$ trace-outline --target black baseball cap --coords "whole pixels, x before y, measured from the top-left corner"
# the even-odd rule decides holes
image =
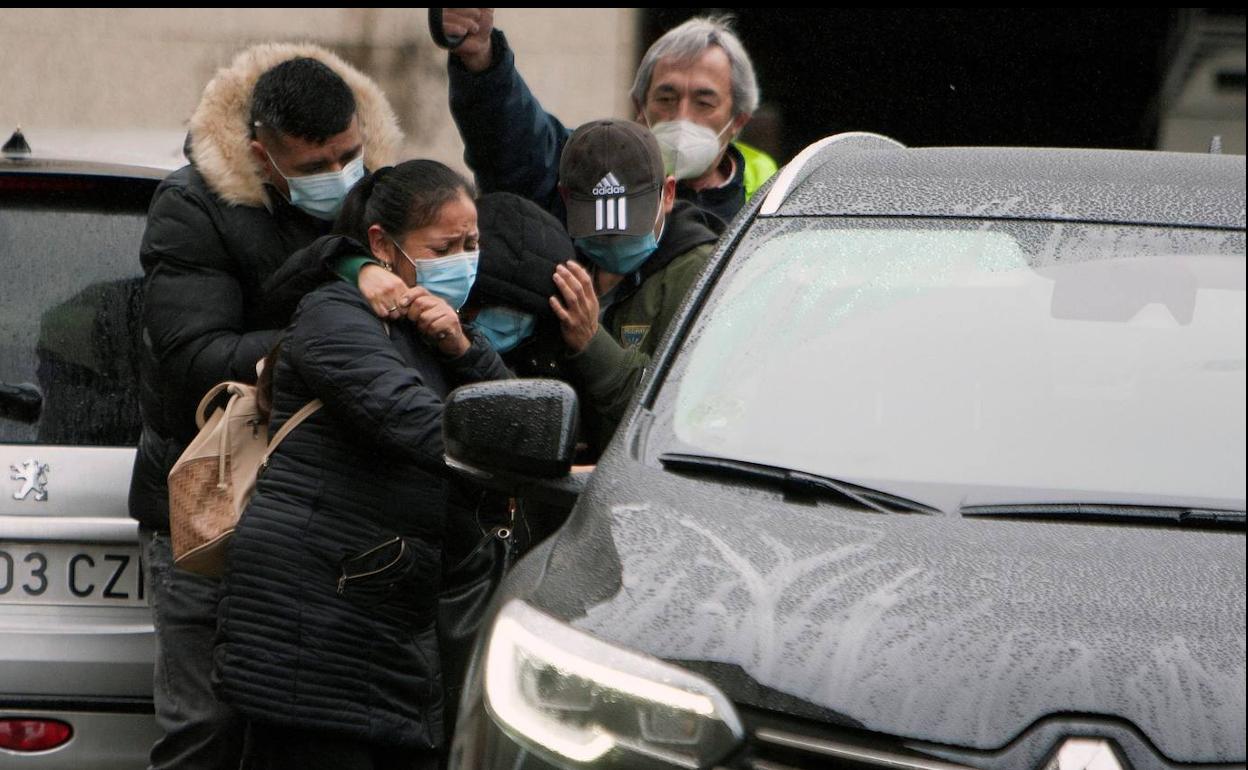
[[[648,128],[629,120],[604,119],[589,122],[579,127],[568,140],[562,153],[559,170],[560,183],[567,191],[567,231],[573,238],[614,235],[639,236],[651,232],[657,218],[665,175],[661,152],[657,141]]]

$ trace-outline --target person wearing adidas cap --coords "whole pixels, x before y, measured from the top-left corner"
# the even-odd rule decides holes
[[[589,271],[573,260],[557,266],[554,280],[560,293],[549,301],[558,319],[568,352],[566,362],[580,394],[587,401],[583,409],[589,436],[600,451],[611,437],[644,370],[685,297],[710,256],[718,237],[712,216],[692,204],[676,198],[676,180],[665,172],[661,150],[651,130],[631,121],[607,119],[588,122],[571,135],[560,158],[559,191],[566,208],[568,233],[590,264]]]
[[[777,169],[773,158],[735,139],[759,105],[759,91],[752,62],[726,17],[697,17],[669,30],[645,52],[630,90],[637,122],[650,127],[659,141],[666,169],[677,181],[677,198],[692,202],[727,222]],[[502,31],[493,26],[493,9],[443,9],[442,28],[447,36],[465,36],[447,58],[451,111],[465,145],[465,159],[483,192],[510,191],[529,198],[561,217],[561,199],[555,194],[558,159],[571,131],[539,104],[516,69],[515,58]]]

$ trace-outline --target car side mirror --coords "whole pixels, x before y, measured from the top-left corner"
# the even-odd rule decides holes
[[[516,379],[473,384],[458,388],[448,396],[443,412],[443,430],[447,466],[479,484],[516,496],[525,496],[570,504],[579,493],[584,479],[569,475],[574,458],[578,428],[578,407],[576,392],[565,383],[555,380],[533,379]]]
[[[32,424],[38,422],[43,403],[43,397],[38,388],[30,383],[12,384],[0,382],[0,418],[4,418]]]

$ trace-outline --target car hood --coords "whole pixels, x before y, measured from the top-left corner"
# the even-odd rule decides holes
[[[976,749],[1000,749],[1040,719],[1057,714],[1099,715],[1130,721],[1169,759],[1180,762],[1243,762],[1245,751],[1245,540],[1240,532],[860,512],[824,503],[802,505],[767,490],[685,477],[619,460],[598,470],[551,551],[541,581],[528,599],[599,637],[673,661],[711,664],[711,670],[744,672],[744,676],[714,677],[734,701],[787,712],[793,702],[815,707],[829,718],[891,735]]]

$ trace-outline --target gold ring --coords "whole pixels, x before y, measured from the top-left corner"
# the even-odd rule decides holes
[[[387,308],[388,312],[394,312],[398,310],[398,308],[397,304]]]

